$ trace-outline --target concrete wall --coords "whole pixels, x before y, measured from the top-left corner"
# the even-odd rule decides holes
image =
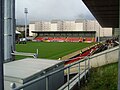
[[[27,58],[23,60],[20,60],[8,63],[4,63],[4,90],[12,90],[14,89],[10,88],[11,83],[15,83],[16,87],[22,86],[24,84],[29,83],[29,82],[39,78],[42,76],[52,72],[56,70],[58,70],[64,67],[64,62],[60,61],[51,60],[37,59],[29,58]],[[61,72],[58,72],[49,76],[48,78],[47,76],[48,80],[48,88],[47,90],[56,90],[61,86],[64,84],[64,71],[59,71]],[[28,86],[23,89],[20,90],[46,90],[46,82],[46,78],[44,78],[40,80],[39,81],[32,84]],[[19,66],[19,70],[18,68]],[[13,69],[14,67],[14,71]]]
[[[119,46],[115,47],[111,49],[109,49],[100,53],[94,55],[90,57],[90,63],[91,67],[97,67],[101,66],[112,63],[118,62],[118,55],[119,47],[117,47]]]
[[[90,63],[91,67],[97,67],[112,63],[117,62],[118,62],[118,53],[119,47],[118,46],[113,48],[112,48],[104,51],[100,53],[94,55],[90,57]],[[67,60],[72,57],[78,55],[80,52],[80,50],[77,51],[62,57],[61,60]],[[88,49],[89,48],[86,48],[81,51],[84,51]]]
[[[90,64],[91,68],[94,67],[92,68],[97,67],[98,67],[112,63],[118,62],[118,53],[119,47],[115,47],[111,49],[109,49],[100,53],[94,55],[90,57]],[[79,72],[78,71],[78,65],[76,65],[70,68],[70,72],[71,74]],[[85,62],[86,61],[80,63],[80,71],[83,72],[81,71],[85,70]],[[88,59],[86,62],[87,67],[86,65],[87,68],[88,66]],[[67,74],[66,70],[65,72],[65,76]]]

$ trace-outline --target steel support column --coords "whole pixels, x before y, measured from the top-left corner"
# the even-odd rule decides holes
[[[15,48],[15,41],[14,43],[15,39],[14,36],[15,38],[15,0],[4,0],[4,13],[5,11],[4,18],[4,48],[5,46],[4,51],[4,58],[5,62],[11,61],[13,58],[11,54],[13,50],[14,52]]]
[[[119,54],[118,59],[118,90],[120,90],[120,0],[119,1],[119,52],[118,56]]]
[[[11,24],[11,36],[12,34],[11,41],[11,47],[12,51],[15,51],[15,33],[16,27],[15,14],[15,0],[11,0],[11,19],[12,17]],[[13,61],[15,59],[13,55],[12,58]]]
[[[5,46],[4,51],[4,58],[5,62],[10,61],[12,57],[11,54],[12,45],[11,42],[12,44],[11,37],[12,39],[11,30],[11,20],[12,22],[11,13],[11,0],[4,0],[4,48]]]
[[[4,0],[0,0],[0,90],[4,90],[4,85],[3,72],[3,68],[4,54]]]

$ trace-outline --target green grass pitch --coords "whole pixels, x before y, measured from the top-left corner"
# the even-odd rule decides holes
[[[92,45],[96,43],[85,43],[73,42],[75,43],[71,42],[27,42],[27,44],[16,44],[16,51],[21,52],[23,52],[36,53],[36,49],[39,49],[39,53],[38,58],[53,59],[58,59],[58,58],[66,55],[76,51]],[[25,58],[24,56],[16,56],[16,59],[20,59]]]

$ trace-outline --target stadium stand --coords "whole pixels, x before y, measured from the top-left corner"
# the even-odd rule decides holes
[[[97,44],[94,46],[90,48],[89,48],[83,52],[71,58],[65,62],[65,65],[68,64],[72,63],[79,60],[84,58],[84,57],[92,55],[103,51],[109,49],[118,45],[119,45],[116,41],[115,39],[110,39],[112,40],[106,40],[106,42]]]
[[[79,60],[84,58],[84,57],[92,55],[95,50],[96,50],[96,47],[91,47],[93,48],[90,48],[78,55],[77,56],[66,61],[65,64],[69,64]]]
[[[64,42],[62,41],[67,42],[96,42],[96,38],[95,40],[96,36],[96,31],[33,31],[34,34],[35,32],[36,38],[33,39],[33,41],[47,41],[47,40],[51,42],[57,41],[56,42],[58,41],[59,42]],[[39,39],[41,38],[43,38],[45,39]],[[44,38],[48,38],[49,39],[46,39]]]
[[[85,42],[89,43],[97,41],[94,39],[96,38],[85,38],[79,37],[81,38],[77,37],[66,37],[68,38],[64,37],[38,37],[40,36],[36,37],[33,41],[39,41],[39,42],[43,41],[56,42]]]

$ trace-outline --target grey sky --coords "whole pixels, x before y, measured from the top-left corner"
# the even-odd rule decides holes
[[[75,19],[84,18],[86,19],[89,18],[93,19],[93,17],[89,11],[86,7],[82,2],[82,0],[16,0],[16,16],[17,22],[20,22],[24,20],[24,8],[28,8],[29,13],[28,15],[29,21],[44,20],[59,19],[64,19],[71,20]]]

